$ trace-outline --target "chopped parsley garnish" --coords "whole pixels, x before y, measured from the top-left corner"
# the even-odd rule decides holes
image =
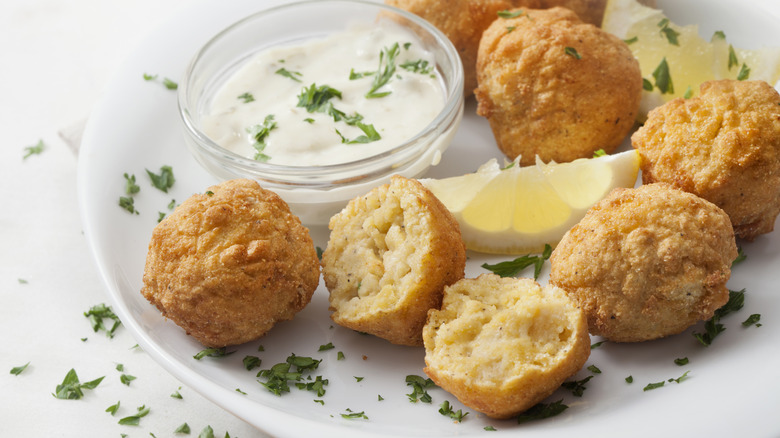
[[[728,51],[728,69],[729,71],[734,67],[739,65],[739,61],[735,51],[732,45],[730,43]]]
[[[559,400],[550,404],[539,403],[530,408],[526,411],[520,414],[517,418],[517,422],[520,424],[536,420],[557,416],[569,407],[561,402],[564,400]]]
[[[113,417],[118,410],[120,406],[120,401],[116,401],[118,402],[113,405],[110,406],[104,411],[110,413]]]
[[[246,395],[247,393],[243,391],[239,388],[236,388],[235,391],[241,394]]]
[[[643,78],[643,90],[650,92],[652,92],[654,88],[652,82],[645,78]]]
[[[347,413],[342,413],[341,416],[346,419],[367,419],[369,418],[365,415],[364,411],[358,412],[354,412],[350,409],[348,408],[346,409]]]
[[[662,60],[653,72],[652,75],[655,80],[655,86],[660,90],[662,94],[674,94],[674,89],[673,82],[669,70],[669,66],[665,57]]]
[[[24,160],[33,155],[37,155],[42,153],[45,148],[45,144],[41,138],[36,145],[24,147],[25,152],[23,156],[23,160]]]
[[[693,95],[694,92],[692,87],[689,85],[686,90],[686,91],[683,96],[684,99],[690,99]]]
[[[255,356],[245,356],[243,360],[243,364],[246,370],[250,371],[257,367],[261,366],[261,359]]]
[[[333,97],[341,99],[342,93],[338,90],[326,85],[318,86],[314,83],[310,86],[304,88],[298,98],[297,107],[305,108],[309,113],[318,112],[326,112],[326,106]]]
[[[390,91],[378,92],[379,89],[386,85],[395,74],[396,69],[396,65],[395,61],[397,56],[400,52],[400,48],[398,42],[388,48],[384,48],[380,53],[379,58],[379,65],[377,71],[373,76],[373,80],[371,88],[365,95],[366,98],[378,98],[383,97],[391,93]]]
[[[178,389],[171,394],[170,395],[171,398],[179,399],[183,399],[183,397],[180,393],[179,390],[181,390],[181,387],[178,388]]]
[[[725,40],[726,38],[726,36],[724,32],[719,30],[714,32],[712,37],[711,38],[711,42],[713,42],[718,39]]]
[[[222,347],[218,348],[207,348],[202,350],[192,357],[197,360],[201,360],[202,358],[207,357],[219,358],[227,356],[235,352],[236,351],[227,351],[226,347]]]
[[[262,123],[249,128],[247,130],[251,136],[255,141],[253,145],[256,151],[254,159],[263,162],[267,161],[271,158],[264,153],[266,146],[266,140],[271,130],[276,129],[277,125],[274,119],[274,115],[267,115]]]
[[[670,22],[668,18],[663,18],[657,25],[660,29],[661,34],[666,37],[667,41],[672,45],[679,46],[678,36],[679,38],[680,33],[668,26]]]
[[[591,346],[591,350],[595,349],[603,345],[606,341],[603,340],[592,344]]]
[[[206,425],[208,426],[204,427],[199,434],[198,438],[214,438],[214,433],[212,428],[210,425]]]
[[[593,158],[596,158],[609,155],[603,150],[605,149],[599,149],[593,152]]]
[[[340,350],[337,354],[337,360],[344,360],[345,358],[344,353],[341,351]]]
[[[567,46],[566,48],[565,46],[564,52],[565,54],[572,57],[577,60],[581,59],[581,56],[575,48]]]
[[[629,376],[625,378],[626,383],[633,383],[633,376],[629,375]]]
[[[377,73],[372,71],[368,72],[357,72],[352,69],[350,70],[349,80],[355,80],[360,79],[367,76],[371,76]]]
[[[516,28],[516,26],[507,26],[506,29],[507,33],[509,33],[513,32]]]
[[[141,187],[136,184],[136,179],[135,175],[129,175],[126,173],[124,173],[124,177],[126,181],[125,188],[125,193],[128,195],[132,195],[138,193]]]
[[[585,384],[589,381],[595,376],[592,375],[580,380],[570,381],[563,382],[562,387],[566,389],[571,391],[573,396],[581,397],[586,389]]]
[[[457,422],[462,422],[463,418],[467,416],[469,412],[463,413],[461,409],[454,411],[451,406],[449,402],[445,400],[440,406],[439,413],[443,415],[451,418]]]
[[[754,325],[757,327],[761,327],[762,324],[759,323],[761,316],[760,314],[751,314],[746,320],[742,322],[742,326],[747,327]]]
[[[324,251],[321,247],[317,246],[316,245],[315,249],[317,257],[320,260],[322,260],[322,255]]]
[[[430,63],[426,60],[421,59],[414,61],[408,61],[401,64],[400,67],[408,71],[420,74],[431,74],[433,70],[433,66],[428,64]]]
[[[135,381],[136,377],[131,375],[125,374],[121,374],[120,378],[120,382],[128,386],[130,386],[130,384],[134,379]]]
[[[411,386],[413,390],[411,394],[407,394],[409,401],[415,403],[419,401],[426,403],[431,403],[432,399],[425,389],[435,387],[435,383],[429,378],[425,378],[415,375],[407,375],[405,379],[407,386]]]
[[[674,360],[674,363],[679,366],[683,366],[689,363],[689,359],[686,357],[682,357],[684,358],[678,358]]]
[[[352,376],[357,380],[355,381],[360,382],[365,378],[363,377],[357,376]]]
[[[717,335],[718,335],[727,329],[720,323],[720,319],[728,314],[739,310],[743,307],[745,290],[738,291],[729,291],[729,300],[725,305],[715,311],[713,317],[704,323],[705,333],[701,333],[693,332],[693,336],[704,346],[709,346]]]
[[[738,247],[738,253],[737,257],[733,260],[731,266],[732,268],[736,265],[744,261],[747,257],[742,248],[743,247]]]
[[[740,81],[746,80],[749,79],[750,73],[750,69],[747,65],[746,63],[743,63],[741,68],[738,74],[736,79]]]
[[[254,96],[250,93],[248,92],[246,92],[238,96],[237,97],[237,98],[244,101],[244,103],[249,103],[255,100]]]
[[[295,384],[298,389],[312,391],[316,393],[318,397],[322,397],[326,392],[324,386],[328,384],[328,380],[321,377],[323,376],[316,376],[315,380],[310,382],[305,383],[301,382]]]
[[[628,45],[638,42],[638,36],[634,36],[634,37],[627,39],[625,39],[622,41]]]
[[[498,17],[506,19],[513,18],[515,18],[524,14],[524,10],[509,11],[511,10],[503,10],[497,12]]]
[[[659,381],[661,382],[650,383],[646,385],[643,389],[643,391],[647,391],[659,388],[664,386],[665,385],[665,381]]]
[[[133,214],[139,214],[138,210],[135,209],[134,202],[134,198],[130,197],[120,197],[118,203],[119,206],[125,210]]]
[[[527,255],[519,257],[511,261],[501,262],[493,265],[485,263],[480,266],[502,277],[512,277],[516,276],[528,266],[534,265],[534,279],[538,279],[545,260],[548,260],[552,252],[551,246],[546,244],[541,255]]]
[[[174,433],[186,434],[190,434],[191,430],[188,424],[185,422],[176,429],[175,428]]]
[[[77,400],[82,398],[84,394],[82,390],[87,389],[91,390],[97,387],[101,382],[105,376],[95,379],[91,381],[82,383],[80,382],[75,369],[71,369],[66,375],[61,384],[57,385],[55,391],[52,395],[58,399],[64,399]]]
[[[282,67],[282,68],[277,69],[275,73],[293,80],[297,82],[301,82],[302,81],[298,78],[303,75],[302,74],[302,73],[294,71],[290,71]]]
[[[355,125],[362,131],[363,131],[364,135],[361,135],[354,139],[350,140],[341,134],[339,130],[336,130],[336,133],[341,137],[342,143],[347,144],[364,144],[380,140],[381,138],[380,134],[376,130],[373,125],[368,125],[358,121]]]
[[[156,80],[156,79],[158,75],[152,75],[145,73],[143,75],[143,79],[146,81],[151,81]]]
[[[137,408],[137,412],[133,415],[125,417],[119,420],[118,424],[123,425],[131,425],[135,426],[140,424],[140,419],[146,416],[150,412],[150,408],[143,405]]]
[[[587,367],[587,369],[595,374],[600,374],[602,373],[600,369],[594,365],[591,365]]]
[[[178,84],[172,80],[168,78],[164,78],[163,80],[163,84],[167,89],[171,90],[175,90],[178,88]]]
[[[146,171],[150,179],[153,186],[158,189],[166,193],[167,193],[168,189],[172,187],[175,182],[173,171],[171,166],[165,165],[160,168],[160,173],[156,174],[146,169]]]
[[[18,376],[19,375],[29,366],[30,362],[28,362],[25,364],[20,366],[14,367],[10,370],[10,374]]]
[[[94,332],[105,331],[107,336],[113,338],[115,332],[121,324],[121,322],[116,314],[112,311],[111,307],[102,303],[92,307],[86,312],[84,312],[84,316],[87,317],[92,327]],[[103,322],[104,319],[109,319],[113,321],[111,328],[107,329]]]
[[[292,354],[284,362],[273,365],[271,368],[260,371],[256,376],[265,378],[266,382],[257,381],[275,395],[281,396],[282,393],[291,391],[290,390],[288,381],[295,381],[297,382],[303,380],[303,371],[313,371],[318,367],[321,360],[317,360],[310,357],[298,356]],[[317,380],[309,383],[302,384],[298,389],[305,389],[316,391],[319,396],[323,396],[325,392],[324,387],[329,381],[318,376]]]
[[[496,429],[492,426],[485,426],[483,429],[486,431],[496,431]]]
[[[21,284],[29,284],[29,282],[25,279],[21,278],[18,278],[18,283]]]

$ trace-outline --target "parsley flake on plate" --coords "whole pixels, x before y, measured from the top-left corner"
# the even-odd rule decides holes
[[[87,317],[92,327],[94,332],[105,331],[108,338],[113,338],[115,332],[121,325],[119,318],[113,311],[111,307],[102,303],[92,307],[86,312],[84,312],[84,316]],[[109,319],[113,321],[113,323],[110,329],[105,326],[103,322],[104,319]]]
[[[435,383],[429,378],[425,378],[415,375],[407,375],[405,380],[407,385],[412,387],[413,391],[409,394],[407,394],[409,401],[415,403],[419,401],[426,403],[431,403],[432,399],[425,389],[435,387]]]
[[[38,155],[43,152],[45,148],[45,144],[41,138],[38,143],[32,146],[28,146],[24,148],[25,152],[23,156],[23,160],[25,160],[29,157],[33,155]]]
[[[140,419],[144,417],[149,414],[150,408],[144,405],[138,407],[136,413],[133,415],[125,417],[119,420],[117,424],[124,425],[129,425],[136,426],[140,424]]]
[[[18,376],[19,375],[29,366],[30,362],[28,362],[25,364],[20,366],[14,367],[10,370],[10,374]]]
[[[52,394],[55,398],[60,399],[77,400],[83,398],[84,394],[82,390],[87,389],[91,390],[97,387],[101,382],[105,376],[83,383],[79,381],[79,379],[75,369],[70,369],[66,375],[61,384],[57,385],[55,392]]]
[[[528,422],[552,417],[558,415],[567,409],[569,406],[562,403],[563,400],[559,400],[548,404],[544,403],[539,403],[530,408],[526,411],[520,414],[517,418],[517,422],[520,424]]]
[[[156,174],[146,169],[146,171],[150,179],[153,186],[158,189],[166,193],[167,193],[168,189],[172,187],[175,182],[173,171],[171,166],[165,165],[160,168],[160,173]]]
[[[529,255],[522,256],[510,261],[501,262],[496,264],[491,264],[485,263],[480,266],[502,277],[513,277],[519,275],[526,267],[534,265],[534,280],[538,279],[545,261],[548,260],[552,252],[551,246],[546,244],[541,255]]]
[[[454,411],[450,405],[449,401],[445,400],[440,406],[439,413],[443,415],[443,416],[447,416],[459,423],[468,415],[469,412],[463,413],[461,409]]]

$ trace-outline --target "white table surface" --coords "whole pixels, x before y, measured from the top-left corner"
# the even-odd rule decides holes
[[[127,330],[120,328],[113,339],[93,331],[83,313],[108,298],[82,232],[76,193],[77,156],[60,136],[60,131],[73,132],[89,115],[113,71],[146,34],[188,4],[183,0],[136,0],[123,2],[102,0],[3,0],[0,4],[0,52],[3,56],[0,71],[0,133],[0,180],[6,192],[0,205],[0,331],[0,387],[4,389],[0,411],[0,435],[10,437],[117,437],[182,436],[173,433],[185,421],[190,427],[190,436],[197,436],[209,425],[217,437],[260,437],[264,434],[203,398],[168,374],[144,352],[132,347],[137,343]],[[59,400],[51,395],[70,369],[75,368],[82,382],[105,376],[101,384],[79,400]],[[137,426],[118,425],[119,418],[134,414],[141,404],[152,408]],[[47,145],[42,153],[23,160],[24,148],[41,140]],[[117,364],[123,364],[125,373],[137,377],[128,387],[121,383]],[[11,368],[31,363],[18,377],[10,373]],[[120,401],[119,411],[113,417],[104,409]],[[169,396],[177,390],[183,399]]]

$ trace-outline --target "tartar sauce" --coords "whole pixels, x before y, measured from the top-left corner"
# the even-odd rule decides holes
[[[433,57],[412,33],[399,26],[383,25],[371,28],[360,27],[295,46],[274,48],[260,52],[231,76],[214,96],[209,113],[203,120],[203,131],[219,145],[240,155],[275,164],[302,166],[337,164],[372,156],[393,148],[423,130],[443,108],[445,102],[443,86],[436,71]]]

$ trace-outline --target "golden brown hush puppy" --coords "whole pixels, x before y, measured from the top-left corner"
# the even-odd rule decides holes
[[[698,321],[707,319],[728,300],[727,282],[730,276],[730,265],[738,254],[729,217],[719,208],[706,200],[663,183],[656,183],[633,189],[615,189],[603,200],[594,205],[577,225],[567,232],[551,256],[550,283],[564,289],[586,312],[590,333],[618,342],[630,342],[651,340],[679,333]]]
[[[220,347],[247,342],[258,338],[270,330],[277,322],[290,319],[308,304],[319,282],[320,265],[309,232],[290,211],[286,203],[273,192],[262,189],[257,182],[245,179],[227,181],[209,188],[205,194],[194,194],[154,228],[149,246],[141,293],[167,317],[207,347]]]
[[[422,329],[429,309],[440,306],[444,287],[464,277],[465,251],[458,224],[452,215],[434,195],[417,181],[395,175],[389,184],[375,188],[365,195],[354,199],[339,213],[332,217],[329,224],[331,234],[322,258],[324,281],[330,293],[331,318],[338,324],[361,332],[369,333],[399,345],[422,345]]]
[[[521,165],[532,165],[537,155],[544,161],[568,162],[578,158],[589,158],[599,148],[609,153],[616,149],[632,129],[641,98],[642,78],[638,63],[625,43],[616,37],[592,25],[583,23],[573,12],[563,7],[544,10],[515,10],[518,16],[497,19],[484,33],[479,48],[477,71],[479,86],[475,92],[478,103],[478,113],[488,119],[499,148],[511,160],[521,155]]]
[[[542,287],[532,279],[502,278],[493,274],[484,274],[475,279],[464,279],[446,288],[441,309],[431,309],[424,330],[426,372],[435,383],[458,398],[462,403],[492,418],[505,419],[523,412],[553,393],[567,378],[573,375],[583,366],[590,354],[590,339],[584,314],[562,289],[551,286]]]
[[[430,22],[449,38],[459,52],[464,69],[464,91],[467,96],[471,95],[477,86],[476,66],[479,43],[483,33],[498,16],[498,12],[516,8],[544,9],[559,6],[569,8],[579,16],[582,21],[598,26],[601,24],[607,0],[453,0],[449,1],[433,0],[386,0],[387,4],[413,13]],[[640,2],[654,7],[655,0],[644,0]]]
[[[665,182],[709,200],[724,210],[729,215],[737,236],[751,241],[760,234],[771,232],[780,209],[780,94],[764,81],[751,81],[720,80],[702,83],[699,96],[689,99],[675,99],[651,111],[646,122],[632,137],[632,143],[641,156],[642,175],[644,183]]]

